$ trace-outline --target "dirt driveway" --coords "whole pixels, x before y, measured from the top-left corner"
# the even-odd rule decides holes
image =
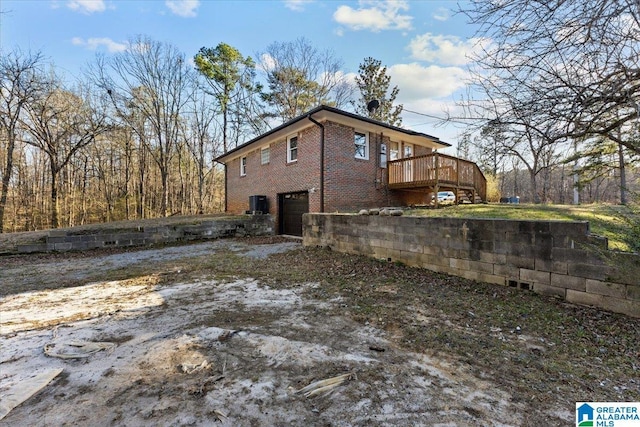
[[[575,400],[637,400],[640,393],[638,379],[638,321],[529,296],[524,300],[509,289],[455,281],[449,277],[318,249],[303,249],[300,242],[277,238],[226,240],[144,250],[0,258],[0,409],[0,426],[207,426],[211,425],[246,426],[482,426],[573,425]],[[538,325],[531,309],[518,326],[509,312],[499,320],[478,302],[487,295],[502,303],[505,296],[570,312],[566,319],[549,319],[561,323],[587,316],[585,340],[595,331],[604,335],[594,351],[584,356],[597,366],[583,378],[576,372],[585,370],[583,355],[567,361],[561,334],[552,337],[526,323]],[[7,404],[31,385],[40,390],[12,410]],[[472,309],[453,299],[467,286],[476,288],[466,296]],[[446,310],[445,299],[458,307],[453,314]],[[429,286],[448,286],[441,295]],[[566,324],[568,334],[573,334],[575,325]],[[584,351],[581,344],[568,353]],[[617,324],[626,333],[615,334]]]

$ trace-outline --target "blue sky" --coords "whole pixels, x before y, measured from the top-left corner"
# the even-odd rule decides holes
[[[383,1],[245,0],[233,1],[211,0],[1,0],[0,8],[0,46],[3,52],[15,49],[40,51],[53,62],[58,70],[71,77],[77,76],[97,52],[116,52],[126,48],[128,40],[137,35],[146,35],[155,40],[173,44],[189,57],[193,57],[200,47],[214,47],[221,42],[228,43],[254,59],[272,42],[286,42],[303,36],[320,49],[331,49],[344,63],[344,72],[354,77],[363,58],[370,56],[382,61],[400,91],[397,101],[404,104],[405,109],[441,117],[447,108],[455,114],[453,103],[465,90],[467,54],[479,43],[473,38],[474,28],[467,25],[465,17],[454,13],[457,1]],[[405,127],[434,135],[453,144],[460,129],[453,126],[435,127],[434,119],[407,112],[403,116]]]

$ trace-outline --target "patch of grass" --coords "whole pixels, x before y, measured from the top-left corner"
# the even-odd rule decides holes
[[[602,204],[584,205],[577,205],[491,204],[463,204],[440,209],[419,209],[408,211],[406,215],[418,216],[511,219],[516,220],[589,221],[590,230],[593,234],[605,237],[609,240],[609,248],[613,250],[632,252],[640,252],[640,206],[636,205],[623,206]]]

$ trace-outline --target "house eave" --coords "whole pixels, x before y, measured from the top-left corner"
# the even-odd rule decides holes
[[[330,121],[352,127],[359,130],[380,134],[389,138],[393,141],[401,141],[434,149],[441,149],[451,146],[451,144],[441,141],[436,137],[426,134],[394,126],[332,107],[322,105],[281,125],[239,146],[216,158],[215,161],[224,164],[229,161],[259,148],[280,140],[315,125],[307,118],[311,116],[318,122]]]

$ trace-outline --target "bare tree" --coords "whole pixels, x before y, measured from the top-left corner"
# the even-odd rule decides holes
[[[159,169],[162,186],[160,213],[164,216],[168,215],[169,197],[169,179],[171,172],[171,161],[176,152],[180,131],[180,117],[190,96],[191,81],[193,77],[192,71],[183,54],[171,45],[154,41],[146,37],[140,36],[130,41],[128,49],[109,58],[99,58],[91,71],[95,81],[109,96],[123,121],[135,131],[139,138],[147,144],[148,151]]]
[[[51,227],[55,228],[59,227],[58,178],[60,173],[78,151],[94,141],[97,136],[105,132],[108,128],[107,118],[102,110],[96,108],[92,103],[91,94],[86,90],[73,92],[63,88],[61,80],[52,73],[42,84],[42,90],[34,95],[32,102],[24,105],[25,117],[21,122],[28,134],[25,142],[37,148],[47,155],[50,173]]]
[[[196,205],[198,214],[204,213],[205,184],[208,176],[213,172],[213,160],[217,155],[222,154],[220,144],[217,142],[218,136],[224,130],[218,130],[219,126],[215,120],[215,115],[210,98],[206,96],[204,92],[196,91],[192,99],[192,110],[189,114],[188,119],[185,123],[184,132],[184,138],[186,146],[192,159],[195,164],[196,174]]]
[[[333,52],[329,50],[320,51],[316,48],[305,38],[299,38],[291,42],[274,42],[260,55],[261,61],[261,67],[266,73],[268,85],[267,89],[263,94],[263,98],[272,109],[271,116],[280,118],[284,121],[293,118],[318,105],[327,104],[339,107],[345,106],[353,94],[353,87],[347,83],[345,75],[341,71],[342,61],[336,58]]]
[[[640,3],[636,1],[598,0],[543,2],[531,0],[475,0],[462,4],[462,10],[480,29],[478,35],[491,40],[492,44],[476,56],[477,76],[484,84],[482,89],[491,90],[499,86],[507,87],[510,91],[501,90],[501,96],[517,98],[523,93],[530,93],[526,98],[537,101],[529,106],[532,114],[543,114],[560,125],[566,137],[577,138],[594,135],[601,135],[637,153],[640,149],[638,142],[628,138],[628,127],[640,121]]]
[[[20,132],[20,121],[25,105],[33,102],[33,96],[41,90],[40,86],[43,62],[43,58],[40,52],[26,53],[16,50],[0,57],[0,131],[4,134],[4,138],[0,138],[0,144],[2,148],[4,160],[2,172],[2,180],[0,190],[0,234],[3,230],[5,206],[6,207],[9,185],[13,172],[14,151],[16,147],[16,141]]]

